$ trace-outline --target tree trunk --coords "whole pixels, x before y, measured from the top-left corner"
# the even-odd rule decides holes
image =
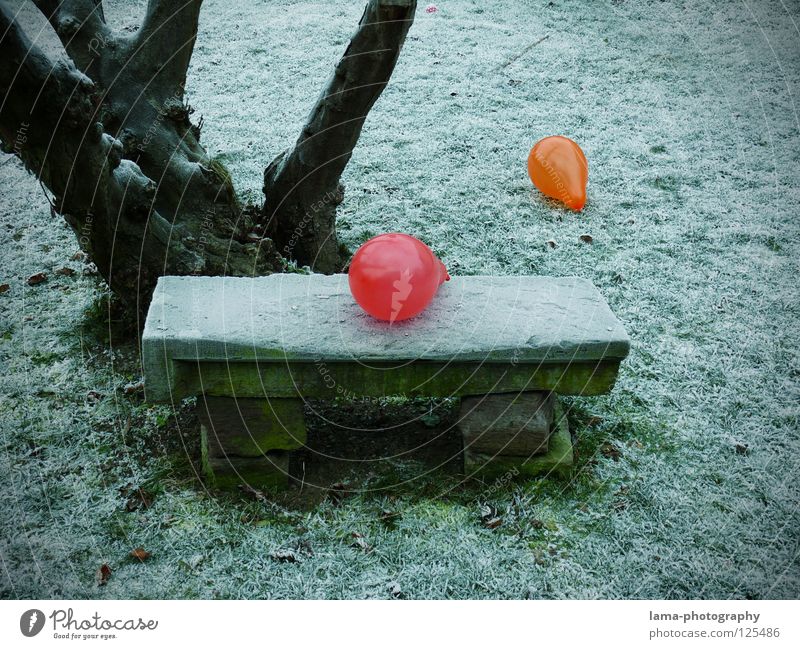
[[[324,273],[340,272],[347,256],[338,243],[335,226],[336,207],[343,199],[344,190],[338,181],[351,156],[368,113],[388,83],[416,10],[416,0],[371,0],[366,7],[358,28],[314,108],[294,148],[279,155],[267,168],[264,175],[265,202],[262,214],[269,233],[282,255]]]
[[[115,35],[105,23],[101,0],[33,0],[54,27],[72,63],[53,62],[24,35],[10,8],[0,0],[0,89],[4,97],[0,110],[0,137],[6,151],[16,153],[54,195],[54,210],[63,215],[113,291],[140,312],[145,310],[158,277],[165,274],[260,275],[283,269],[285,261],[277,251],[273,239],[285,247],[282,255],[327,272],[336,270],[341,259],[335,233],[335,207],[342,198],[337,183],[358,137],[365,115],[386,83],[413,15],[414,3],[402,0],[371,0],[350,47],[358,50],[345,56],[294,150],[270,165],[265,175],[271,179],[264,209],[239,205],[228,171],[199,145],[200,125],[192,125],[184,94],[186,74],[194,45],[202,0],[149,0],[141,27],[132,35]],[[299,216],[312,211],[311,226],[301,231],[297,245],[287,247]],[[364,23],[368,18],[383,22],[397,16],[400,23]],[[355,86],[361,83],[375,83],[367,92]],[[357,65],[347,56],[364,53]],[[335,159],[319,170],[330,151]],[[373,49],[386,43],[384,53]]]

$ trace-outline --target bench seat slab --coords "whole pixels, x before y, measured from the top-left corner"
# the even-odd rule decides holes
[[[621,360],[628,355],[629,341],[626,332],[594,285],[580,278],[467,276],[455,278],[443,285],[427,310],[417,317],[392,324],[375,320],[363,312],[350,295],[347,276],[281,274],[254,278],[169,276],[160,278],[150,306],[142,340],[146,395],[149,401],[169,401],[204,392],[221,396],[328,396],[348,390],[366,396],[411,393],[441,397],[518,390],[549,390],[569,394],[598,394],[611,389]],[[333,387],[319,363],[335,371]],[[512,383],[494,391],[492,384],[504,380]],[[203,382],[207,376],[214,383],[207,391]]]

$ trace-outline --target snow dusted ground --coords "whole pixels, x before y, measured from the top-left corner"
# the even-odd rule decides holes
[[[105,312],[104,284],[71,256],[78,248],[73,235],[50,211],[38,183],[7,156],[0,158],[0,283],[11,285],[0,297],[0,589],[3,597],[324,597],[771,598],[800,596],[798,453],[798,198],[800,54],[797,5],[778,2],[442,1],[431,15],[421,6],[392,81],[372,113],[344,179],[348,189],[338,222],[342,239],[352,248],[376,233],[401,229],[428,241],[454,273],[580,275],[598,285],[633,337],[632,353],[611,396],[569,401],[580,470],[571,482],[541,481],[494,489],[476,485],[453,488],[453,478],[414,480],[403,487],[309,506],[274,505],[206,492],[192,475],[197,446],[190,405],[177,414],[125,393],[123,386],[140,378],[135,345],[123,340]],[[258,201],[262,169],[294,137],[361,14],[361,2],[207,2],[189,79],[189,101],[205,119],[204,142],[231,170],[242,195]],[[542,136],[559,133],[582,145],[590,164],[589,201],[577,216],[541,198],[531,187],[524,164],[530,146]],[[106,2],[108,16],[120,28],[135,26],[144,3]],[[496,506],[504,524],[494,530],[482,528],[478,502]],[[105,562],[113,570],[106,586],[97,586],[94,572]],[[279,562],[274,552],[294,547],[298,562]],[[137,545],[153,554],[145,563],[128,557]],[[25,279],[40,271],[49,281],[30,288]],[[355,531],[373,550],[352,546]],[[76,270],[74,277],[54,273],[63,266]],[[387,526],[382,508],[398,514]]]

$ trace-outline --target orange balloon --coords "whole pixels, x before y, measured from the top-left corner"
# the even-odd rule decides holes
[[[584,207],[586,200],[586,187],[588,180],[588,164],[585,155],[576,142],[563,136],[549,136],[536,143],[531,150],[527,162],[529,175],[534,185],[545,195],[560,201],[573,210],[579,211]]]

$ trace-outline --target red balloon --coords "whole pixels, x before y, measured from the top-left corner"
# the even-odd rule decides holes
[[[410,235],[399,233],[390,233],[377,236],[365,242],[356,252],[349,267],[349,283],[352,294],[358,304],[368,313],[378,319],[393,322],[416,316],[426,308],[443,282],[450,279],[444,265],[427,245]]]

